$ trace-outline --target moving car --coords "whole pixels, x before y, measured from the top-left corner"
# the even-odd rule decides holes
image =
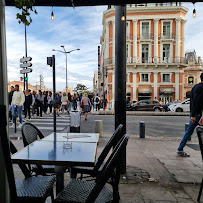
[[[182,102],[180,103],[171,104],[169,107],[169,109],[173,112],[189,112],[190,110],[190,99],[187,99]]]
[[[163,107],[162,106],[158,101],[154,100],[142,100],[136,103],[132,104],[133,110],[145,110],[143,111],[149,110],[153,110],[158,112],[163,111]]]

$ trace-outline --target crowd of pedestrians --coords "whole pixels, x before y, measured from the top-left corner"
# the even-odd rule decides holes
[[[22,91],[19,89],[19,85],[15,85],[15,87],[11,86],[9,94],[9,119],[13,123],[12,127],[15,127],[15,120],[17,116],[20,124],[17,126],[20,128],[23,121],[22,113],[24,116],[24,120],[29,120],[35,116],[42,118],[43,114],[52,115],[53,110],[54,100],[53,95],[51,91],[44,91],[39,90],[38,92],[29,90]],[[101,108],[105,108],[107,102],[101,99],[98,95],[94,96],[90,94],[88,95],[85,93],[71,95],[70,93],[63,92],[57,92],[55,97],[56,111],[57,116],[60,116],[64,117],[66,111],[69,115],[69,112],[75,110],[80,111],[80,110],[84,111],[85,116],[85,120],[87,120],[87,113],[95,110],[97,111]]]

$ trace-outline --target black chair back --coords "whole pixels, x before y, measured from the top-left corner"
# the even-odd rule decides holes
[[[38,137],[41,139],[45,137],[43,135],[37,127],[30,123],[26,123],[28,122],[24,123],[23,124],[21,128],[22,135],[23,139],[24,146],[26,146],[30,144],[36,140],[38,139]]]
[[[197,128],[197,132],[199,143],[200,148],[202,157],[202,162],[203,160],[203,126],[198,126]]]
[[[94,202],[103,188],[106,183],[113,173],[115,168],[119,168],[120,164],[120,158],[127,144],[129,136],[128,135],[124,135],[118,143],[114,149],[111,155],[108,160],[105,164],[101,172],[97,177],[96,180],[96,184],[92,190],[85,203]],[[117,171],[117,177],[120,178],[120,171]],[[117,183],[119,183],[119,180],[116,180]],[[118,175],[119,173],[119,177]]]
[[[116,129],[106,145],[98,158],[95,164],[94,169],[96,171],[98,171],[100,167],[104,161],[105,159],[112,147],[116,145],[116,141],[117,143],[120,139],[121,138],[120,133],[122,130],[123,126],[121,123]]]

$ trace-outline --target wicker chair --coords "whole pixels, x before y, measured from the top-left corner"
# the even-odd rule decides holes
[[[197,132],[199,143],[200,148],[201,152],[202,160],[203,162],[203,126],[199,126],[198,128],[197,126]],[[201,194],[202,194],[203,184],[203,179],[202,177],[202,182],[200,188],[198,196],[197,201],[200,202]]]
[[[37,127],[30,123],[26,122],[25,124],[24,122],[21,128],[22,135],[23,139],[24,146],[26,146],[37,140],[38,138],[43,139],[44,137],[43,135]],[[36,177],[38,175],[46,175],[48,173],[55,173],[55,166],[49,165],[41,165],[43,166],[37,165],[28,165],[30,171],[35,173]]]
[[[94,166],[95,167],[82,167],[76,166],[78,167],[72,167],[71,170],[71,178],[76,178],[78,173],[80,173],[81,174],[80,179],[84,178],[83,177],[83,174],[86,174],[90,176],[91,177],[96,177],[98,175],[99,171],[101,171],[104,165],[104,161],[112,147],[118,142],[120,138],[121,138],[120,133],[123,127],[123,126],[121,123],[116,129],[115,131],[104,148],[97,160]]]
[[[55,202],[60,203],[62,202],[67,203],[102,203],[119,202],[118,188],[120,176],[120,157],[126,146],[128,141],[128,135],[124,135],[114,149],[112,153],[99,174],[98,175],[95,181],[86,181],[78,179],[71,179],[63,191],[59,193],[60,194],[56,197]],[[112,177],[112,174],[116,174],[114,175],[114,179],[113,192],[109,187],[105,186],[105,185],[110,177]],[[113,172],[116,171],[116,173]]]
[[[28,169],[25,164],[19,164],[19,166],[25,177],[24,179],[19,179],[15,180],[16,190],[17,197],[16,195],[17,202],[21,203],[27,202],[31,203],[38,202],[42,203],[46,201],[47,197],[51,196],[52,202],[54,201],[53,185],[55,181],[55,176],[44,176],[32,177]],[[10,140],[10,150],[12,154],[16,153],[18,151]]]

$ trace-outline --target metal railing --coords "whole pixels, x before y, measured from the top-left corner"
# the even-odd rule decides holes
[[[175,40],[175,36],[177,36],[173,33],[161,33],[160,38],[160,39],[164,40],[162,39],[171,39]]]
[[[152,33],[142,33],[142,34],[138,36],[138,40],[151,40],[153,37]]]
[[[126,59],[126,63],[129,64],[186,64],[186,59],[183,57],[127,57]],[[115,63],[115,59],[113,58],[106,58],[108,59],[104,59],[104,66],[110,65],[114,65]]]

